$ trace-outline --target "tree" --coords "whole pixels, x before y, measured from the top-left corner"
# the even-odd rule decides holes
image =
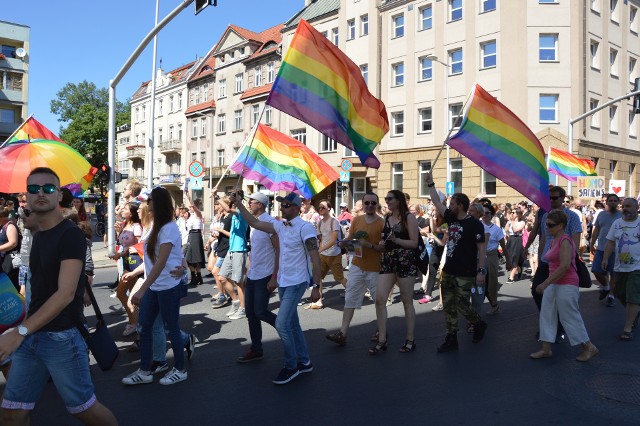
[[[60,129],[60,138],[86,157],[92,165],[96,166],[107,161],[108,113],[108,92],[106,88],[97,88],[95,84],[85,80],[79,84],[67,83],[57,94],[50,104],[51,112],[59,116],[59,121],[68,125]],[[130,122],[130,106],[128,100],[126,103],[116,102],[116,126],[122,125]]]

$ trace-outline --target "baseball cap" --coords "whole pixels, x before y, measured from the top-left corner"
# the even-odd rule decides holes
[[[347,204],[345,202],[341,202],[343,203],[340,203],[340,207],[347,207]]]
[[[302,202],[300,196],[294,193],[290,193],[283,197],[279,196],[275,199],[279,202],[284,202],[296,205],[301,208]]]
[[[268,197],[264,194],[259,192],[256,192],[249,196],[249,198],[255,200],[259,202],[264,206],[267,207],[269,203]]]

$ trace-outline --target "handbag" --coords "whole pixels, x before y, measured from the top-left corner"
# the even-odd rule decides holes
[[[94,331],[89,332],[85,324],[75,325],[83,336],[88,347],[95,359],[98,365],[102,371],[107,371],[112,368],[119,353],[118,348],[108,329],[107,325],[100,310],[90,285],[86,282],[86,290],[88,294],[95,312],[97,321]]]
[[[592,286],[592,282],[590,273],[586,265],[577,252],[576,251],[575,260],[575,266],[576,270],[579,280],[579,288],[589,288]]]
[[[418,268],[422,275],[426,275],[428,271],[429,267],[429,262],[430,256],[425,243],[420,235],[418,238],[418,245],[416,249],[414,249],[415,254],[416,258],[416,263]]]

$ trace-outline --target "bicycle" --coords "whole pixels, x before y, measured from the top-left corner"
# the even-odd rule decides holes
[[[95,232],[96,236],[101,237],[103,237],[105,233],[106,229],[105,225],[104,220],[98,220],[95,226]]]

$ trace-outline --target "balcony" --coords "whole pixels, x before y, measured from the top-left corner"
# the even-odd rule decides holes
[[[16,70],[24,70],[25,66],[25,62],[21,59],[17,58],[6,58],[4,59],[0,59],[0,68]]]
[[[205,170],[205,174],[204,178],[209,178],[209,173],[212,173],[212,177],[215,178],[220,178],[226,170],[228,166],[224,165],[226,166],[218,166],[211,168],[206,168]],[[237,173],[232,170],[231,169],[227,175],[225,176],[230,177],[238,177]]]
[[[159,181],[159,185],[165,187],[171,186],[176,187],[181,187],[182,185],[182,176],[183,175],[170,173],[171,174],[160,174]]]
[[[160,153],[165,154],[177,153],[181,153],[182,149],[182,141],[178,140],[166,140],[168,141],[164,141],[159,144],[159,149]]]
[[[23,101],[23,94],[22,90],[2,89],[0,89],[0,100],[17,103],[22,103]]]
[[[130,146],[128,147],[127,148],[127,158],[131,160],[136,159],[140,159],[145,160],[146,148],[145,146]]]

